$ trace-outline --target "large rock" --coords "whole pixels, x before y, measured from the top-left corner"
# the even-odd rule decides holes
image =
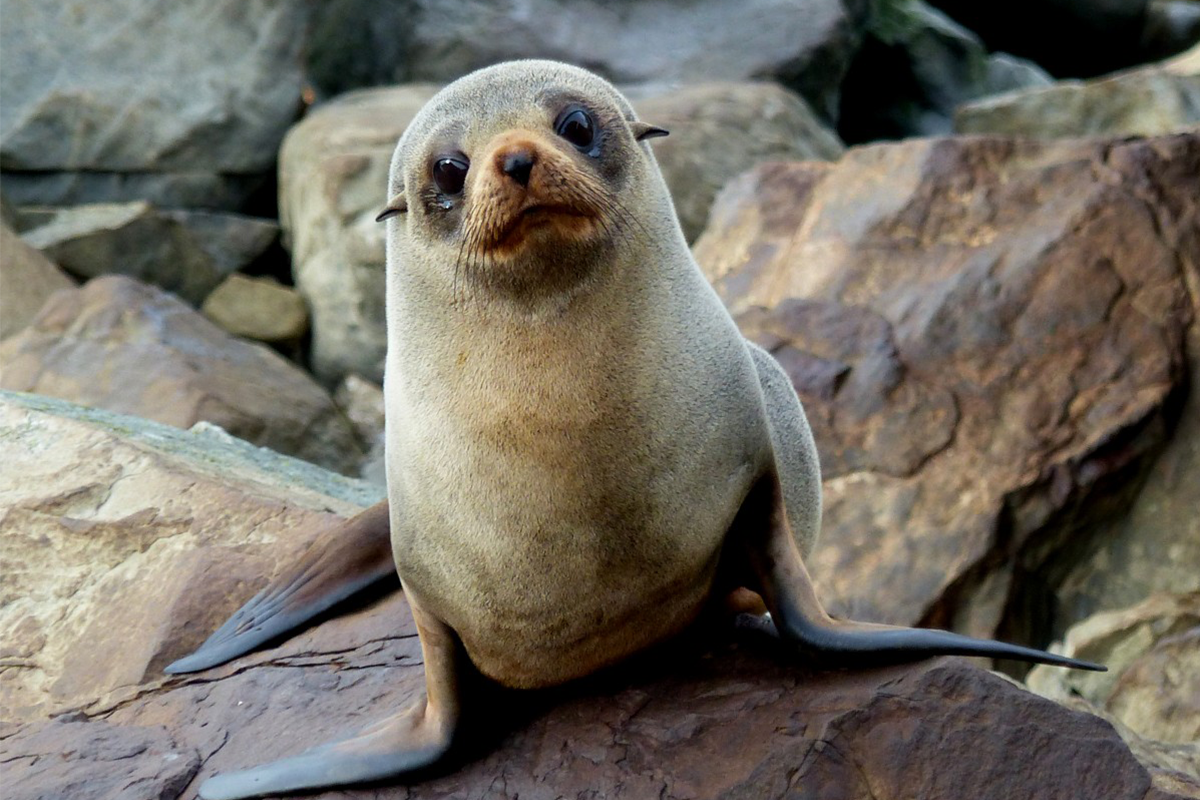
[[[305,631],[282,644],[201,674],[163,679],[161,665],[194,645],[308,541],[322,507],[347,513],[375,498],[356,484],[208,431],[199,435],[32,396],[0,396],[0,435],[15,455],[0,466],[0,546],[8,566],[0,622],[6,666],[19,668],[25,695],[3,703],[23,720],[0,729],[6,800],[115,797],[194,798],[197,784],[212,774],[283,755],[361,727],[422,695],[421,654],[407,603],[399,593]],[[964,785],[983,800],[1020,796],[1157,800],[1199,796],[1200,783],[1141,764],[1106,722],[1043,700],[996,676],[954,660],[838,673],[818,671],[772,642],[732,644],[708,629],[602,676],[555,692],[481,695],[471,704],[461,758],[415,785],[357,789],[374,798],[560,797],[586,787],[598,796],[755,797],[958,798]]]
[[[280,156],[280,206],[286,241],[292,254],[295,282],[311,308],[313,319],[313,368],[319,377],[331,384],[350,372],[381,381],[385,340],[384,311],[384,227],[373,221],[384,203],[388,167],[397,139],[417,111],[437,91],[433,86],[419,85],[352,93],[320,107],[289,133]],[[819,123],[800,97],[772,83],[713,83],[680,88],[660,85],[638,91],[633,102],[641,117],[671,129],[671,137],[652,143],[680,212],[685,231],[690,237],[700,231],[715,193],[728,179],[764,159],[836,158],[842,149],[837,137]]]
[[[836,118],[838,87],[859,41],[865,3],[858,0],[750,0],[733,4],[719,0],[654,0],[615,5],[606,2],[508,1],[483,4],[453,0],[422,0],[406,20],[408,79],[445,81],[477,68],[514,58],[548,58],[584,65],[619,83],[680,82],[775,77],[799,90],[827,120]]]
[[[153,422],[75,406],[45,397],[0,392],[0,441],[5,442],[5,459],[0,468],[0,553],[6,569],[0,596],[0,661],[6,668],[0,699],[6,720],[35,719],[96,701],[128,698],[144,683],[162,682],[161,668],[194,648],[228,615],[265,583],[277,566],[307,543],[320,525],[332,520],[328,510],[347,515],[379,499],[380,490],[238,440],[210,426],[203,432],[187,432]]]
[[[468,711],[462,754],[448,768],[409,784],[402,780],[354,790],[364,798],[429,800],[479,796],[504,800],[577,796],[583,787],[593,797],[788,798],[957,798],[968,785],[973,798],[1160,800],[1200,796],[1200,783],[1142,766],[1108,723],[1040,698],[986,672],[953,660],[852,672],[815,672],[775,647],[734,648],[725,642],[705,649],[678,647],[561,691],[479,695]],[[270,651],[249,656],[238,663],[142,690],[139,696],[118,705],[100,702],[63,721],[28,723],[0,742],[10,800],[47,796],[78,776],[79,763],[64,764],[62,779],[47,769],[30,776],[44,752],[79,753],[101,786],[130,769],[86,744],[121,734],[151,739],[189,766],[198,753],[201,766],[180,796],[191,800],[199,783],[213,774],[276,758],[354,731],[420,698],[423,688],[421,657],[407,604],[398,594],[355,615],[327,622]],[[152,790],[180,778],[165,772],[143,795],[157,797]],[[314,794],[321,799],[344,795],[337,791]]]
[[[5,172],[6,191],[16,203],[70,203],[145,198],[163,202],[187,193],[191,205],[237,205],[272,172],[279,141],[302,108],[303,55],[312,5],[298,0],[238,0],[219,2],[46,4],[28,0],[5,0],[4,23],[0,37],[4,103],[0,113],[0,166]],[[176,197],[145,195],[157,185]],[[10,186],[10,172],[30,178]],[[64,190],[63,183],[78,185],[74,193]],[[47,172],[54,180],[42,184]]]
[[[916,135],[938,135],[952,132],[954,108],[972,99],[1023,88],[1051,84],[1051,77],[1034,63],[1003,53],[989,53],[977,36],[921,0],[890,0],[873,4],[863,45],[855,56],[842,87],[838,128],[848,141],[859,142]]]
[[[1181,595],[1157,594],[1130,608],[1099,613],[1071,627],[1065,638],[1066,648],[1076,656],[1104,663],[1110,670],[1104,673],[1084,673],[1035,667],[1027,677],[1028,686],[1041,695],[1057,700],[1077,696],[1105,711],[1143,737],[1159,741],[1193,745],[1200,770],[1200,590]]]
[[[236,273],[226,278],[205,300],[201,308],[202,313],[223,329],[235,335],[271,343],[295,343],[308,331],[308,314],[306,305],[296,290],[268,277],[256,278]]]
[[[19,331],[31,321],[48,297],[58,290],[73,287],[74,283],[61,269],[41,253],[24,242],[6,222],[0,222],[0,340]]]
[[[14,446],[0,471],[0,541],[7,570],[0,616],[8,674],[3,704],[10,721],[0,731],[6,800],[45,798],[195,798],[195,787],[210,775],[280,756],[352,731],[420,697],[423,687],[421,655],[407,601],[399,592],[300,633],[282,644],[197,675],[165,678],[159,668],[194,645],[308,541],[328,507],[346,514],[376,498],[361,485],[213,432],[186,432],[34,396],[0,394],[0,437]],[[599,796],[754,797],[957,798],[966,784],[983,800],[1013,797],[1161,800],[1197,796],[1200,785],[1184,776],[1141,765],[1106,722],[1039,698],[996,676],[954,660],[856,671],[819,671],[770,640],[732,645],[718,630],[707,629],[601,676],[554,692],[477,695],[461,757],[447,770],[414,784],[361,789],[365,798],[559,797],[587,787]]]
[[[1195,175],[1200,173],[1200,136],[1125,143],[1042,143],[999,139],[927,140],[849,150],[839,163],[765,165],[730,184],[714,208],[711,227],[696,245],[697,258],[748,334],[770,348],[789,372],[810,413],[825,473],[826,520],[823,536],[810,565],[824,597],[838,613],[879,621],[937,623],[980,634],[1045,643],[1066,612],[1053,593],[1104,520],[1125,511],[1153,457],[1172,433],[1185,387],[1184,335],[1194,314],[1200,243]],[[1193,547],[1171,550],[1193,587],[1200,577]],[[1163,539],[1187,537],[1195,515],[1183,511]],[[1161,550],[1128,570],[1150,574],[1163,563]],[[1194,508],[1195,489],[1177,487],[1177,503]]]
[[[386,343],[384,316],[384,227],[373,220],[386,202],[387,172],[399,135],[438,87],[421,85],[351,93],[319,108],[288,133],[280,153],[279,202],[285,245],[291,251],[294,282],[310,307],[313,333],[311,359],[315,374],[330,384],[351,371],[381,381]]]
[[[710,207],[718,191],[732,178],[756,164],[776,160],[836,160],[844,149],[836,134],[827,128],[800,97],[774,82],[708,83],[667,88],[662,85],[631,94],[638,117],[671,131],[670,137],[652,142],[653,151],[669,187],[685,236],[690,242],[699,236],[707,221]]]
[[[1148,136],[1200,128],[1200,44],[1190,51],[1166,62],[1088,81],[1063,81],[1050,86],[1019,91],[965,104],[955,113],[955,129],[962,133],[985,133],[1043,137],[1110,136]]]
[[[121,204],[88,205],[54,210],[40,224],[22,233],[22,238],[77,276],[89,278],[107,274],[126,274],[175,293],[196,306],[228,275],[253,263],[278,238],[279,228],[273,221],[230,214],[196,211],[159,210],[144,201]]]
[[[0,388],[41,393],[186,428],[202,420],[215,423],[238,437],[342,471],[352,471],[361,457],[352,429],[322,388],[296,366],[267,347],[236,339],[167,293],[122,276],[94,279],[79,290],[56,293],[28,327],[0,344]]]

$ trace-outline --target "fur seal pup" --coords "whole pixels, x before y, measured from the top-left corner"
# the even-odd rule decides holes
[[[387,571],[386,537],[419,631],[428,697],[352,738],[202,784],[201,797],[219,800],[393,778],[436,761],[449,749],[460,717],[460,678],[470,668],[510,688],[544,687],[587,675],[677,633],[695,619],[714,593],[749,589],[761,596],[781,637],[802,648],[861,658],[955,654],[997,656],[1092,669],[1097,666],[1035,650],[942,632],[834,620],[823,611],[803,562],[819,532],[821,506],[818,457],[804,413],[785,373],[766,352],[745,341],[691,256],[647,140],[666,132],[637,120],[628,102],[607,82],[581,69],[547,61],[518,61],[480,70],[449,85],[426,104],[399,141],[391,167],[387,264],[387,507],[376,506],[329,536],[172,671],[186,671],[227,658],[287,629]]]

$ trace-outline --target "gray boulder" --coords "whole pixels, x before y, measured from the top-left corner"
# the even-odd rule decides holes
[[[934,4],[961,24],[980,35],[990,49],[1009,52],[1035,61],[1057,76],[1086,77],[1120,69],[1146,60],[1142,37],[1146,25],[1149,0],[1010,0],[1006,2],[981,2],[977,0],[930,0]]]
[[[434,85],[417,85],[350,93],[316,109],[287,135],[280,154],[279,203],[285,246],[291,251],[294,282],[309,306],[313,331],[311,361],[316,376],[330,384],[351,371],[380,382],[386,345],[384,323],[384,227],[373,220],[386,201],[387,171],[398,138],[422,105],[437,91]]]
[[[175,293],[196,306],[227,276],[255,261],[278,236],[279,228],[273,221],[232,214],[197,211],[162,211],[143,201],[120,204],[100,204],[53,210],[39,225],[22,233],[23,239],[78,277],[87,278],[108,274],[126,274]]]
[[[824,125],[801,97],[773,82],[716,82],[675,87],[657,86],[629,93],[640,118],[672,131],[670,137],[653,142],[654,154],[670,189],[674,204],[686,237],[691,242],[699,236],[707,221],[710,207],[719,190],[731,179],[757,164],[769,161],[813,160],[831,161],[840,157],[844,148],[838,136]]]
[[[225,204],[236,197],[236,186],[251,187],[272,171],[278,143],[302,108],[303,52],[311,5],[300,0],[250,0],[214,3],[191,1],[169,3],[111,2],[67,5],[26,0],[5,0],[4,24],[0,30],[0,62],[4,100],[0,115],[0,166],[5,172],[6,189],[17,203],[80,201],[52,180],[39,198],[40,174],[10,190],[8,173],[52,173],[69,183],[83,175],[98,174],[84,181],[94,197],[105,182],[109,191],[119,190],[125,174],[143,175],[133,196],[143,196],[155,181],[171,175],[189,185],[191,200]],[[105,199],[126,199],[131,193],[115,191]]]
[[[748,0],[736,4],[715,0],[625,2],[537,0],[503,0],[494,4],[453,0],[395,0],[383,3],[366,0],[336,0],[325,5],[319,16],[309,61],[315,83],[328,93],[370,84],[415,81],[446,82],[472,70],[507,59],[541,57],[584,65],[619,83],[736,80],[773,76],[800,90],[827,119],[836,116],[837,88],[859,41],[865,0]]]

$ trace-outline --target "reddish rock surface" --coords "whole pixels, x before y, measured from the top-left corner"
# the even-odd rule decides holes
[[[235,338],[168,293],[124,276],[97,277],[75,292],[61,292],[46,304],[27,328],[0,344],[0,388],[42,394],[186,428],[200,421],[212,422],[240,438],[344,472],[353,470],[362,456],[352,429],[327,394],[310,376],[269,348]]]
[[[1200,209],[1194,176],[1200,173],[1200,135],[1116,143],[1036,142],[982,138],[921,140],[851,149],[838,164],[787,163],[762,166],[731,183],[716,203],[708,231],[695,247],[698,260],[749,336],[767,346],[789,371],[813,421],[825,476],[826,522],[811,568],[824,597],[837,612],[882,622],[946,624],[972,633],[1043,642],[1074,619],[1056,619],[1056,588],[1103,521],[1126,509],[1143,473],[1174,431],[1187,384],[1185,339],[1200,293]],[[1181,560],[1167,570],[1189,589],[1200,581],[1200,552],[1184,544],[1168,550]],[[1105,583],[1126,569],[1118,563],[1090,582],[1088,603],[1102,602]],[[1183,542],[1196,516],[1183,514],[1160,538]],[[1161,558],[1143,568],[1142,596],[1154,589]]]
[[[878,800],[962,798],[1003,798],[1143,800],[1190,796],[1154,788],[1155,776],[1135,759],[1110,725],[1097,718],[1065,709],[964,662],[948,660],[851,672],[814,672],[769,642],[668,647],[618,671],[560,691],[527,695],[478,689],[469,719],[474,732],[453,764],[415,783],[316,794],[325,797],[427,800],[471,797],[549,800],[562,797],[763,798]],[[403,596],[397,595],[351,616],[326,623],[273,650],[150,690],[109,710],[93,709],[88,724],[53,722],[28,725],[0,743],[0,758],[14,765],[5,800],[62,796],[74,771],[60,778],[30,768],[31,754],[65,750],[89,761],[98,786],[131,769],[93,743],[153,740],[154,746],[184,766],[202,762],[181,794],[178,769],[162,770],[141,796],[192,798],[200,781],[213,774],[288,754],[359,728],[420,695],[423,677],[414,627]],[[82,800],[105,794],[69,794]]]

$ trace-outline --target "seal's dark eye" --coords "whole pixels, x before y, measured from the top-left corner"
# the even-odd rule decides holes
[[[595,124],[590,114],[582,109],[575,109],[563,116],[557,126],[557,133],[573,145],[582,150],[590,148],[594,140],[595,134]]]
[[[444,157],[436,161],[433,167],[433,179],[439,191],[446,195],[456,195],[462,192],[469,166],[468,162],[464,158],[456,157]]]

